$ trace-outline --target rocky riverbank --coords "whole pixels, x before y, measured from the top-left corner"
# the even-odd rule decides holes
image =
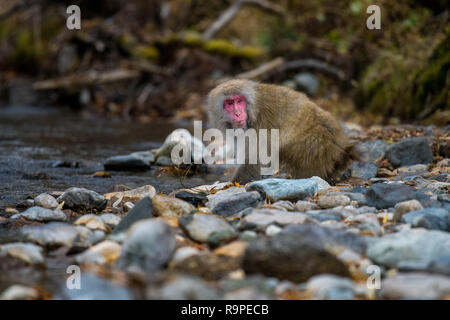
[[[413,298],[440,299],[450,298],[450,135],[448,129],[407,127],[348,128],[349,135],[361,142],[360,148],[366,156],[365,162],[354,163],[343,180],[332,186],[318,177],[303,179],[266,178],[244,186],[221,182],[161,193],[156,185],[145,185],[132,189],[118,185],[114,192],[100,193],[76,185],[66,190],[55,190],[37,195],[0,211],[0,298],[5,299],[405,299]],[[169,170],[171,164],[160,147],[159,153],[144,152],[110,158],[104,161],[104,170],[147,170],[156,165]],[[67,268],[74,265],[81,268],[80,289],[70,289],[67,280],[74,276]],[[200,166],[197,170],[214,170]]]

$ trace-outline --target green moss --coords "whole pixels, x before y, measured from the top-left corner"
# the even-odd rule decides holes
[[[151,46],[138,45],[131,49],[131,51],[132,55],[138,58],[155,61],[159,58],[159,52],[155,47]]]
[[[391,116],[406,120],[412,120],[421,119],[428,116],[437,110],[449,108],[450,76],[450,41],[447,36],[439,45],[426,49],[427,42],[400,51],[391,48],[380,53],[375,61],[366,69],[361,78],[359,90],[356,97],[356,102],[374,114],[380,114],[387,118]]]
[[[252,46],[246,46],[240,47],[228,41],[224,40],[212,40],[204,43],[204,49],[211,53],[224,55],[224,56],[245,58],[251,60],[260,57],[265,52],[261,48]]]

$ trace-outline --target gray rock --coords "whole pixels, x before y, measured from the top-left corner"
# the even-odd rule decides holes
[[[249,299],[254,300],[258,300],[275,299],[275,288],[280,282],[278,279],[270,277],[269,278],[258,275],[246,275],[246,277],[241,279],[225,279],[221,282],[221,286],[226,293],[223,299],[235,300],[245,300]],[[289,281],[282,281],[287,282],[294,286],[294,284]]]
[[[250,214],[246,215],[241,221],[240,225],[240,229],[253,229],[264,230],[268,226],[272,224],[276,224],[282,226],[291,224],[295,224],[314,223],[306,214],[298,212],[288,212],[280,210],[272,209],[253,209]]]
[[[381,290],[380,294],[382,298],[387,299],[441,299],[450,294],[450,277],[443,276],[424,273],[407,273],[405,274],[400,274],[384,279],[381,283]]]
[[[122,247],[122,251],[118,263],[119,268],[129,270],[138,269],[136,270],[153,271],[163,268],[171,258],[176,248],[176,241],[174,233],[171,227],[164,222],[150,219],[146,219],[135,223],[128,233]]]
[[[242,240],[247,241],[251,241],[257,238],[258,236],[258,234],[254,231],[250,230],[246,230],[241,233],[240,234],[239,239]]]
[[[208,284],[201,278],[193,276],[180,276],[164,284],[161,288],[157,289],[150,288],[147,292],[147,299],[172,300],[215,300],[220,298],[220,294],[218,290],[212,286]]]
[[[367,256],[376,263],[385,266],[395,268],[399,263],[407,261],[414,262],[419,262],[427,264],[440,257],[446,255],[450,255],[450,234],[445,232],[433,230],[431,231],[424,229],[413,229],[409,230],[404,230],[394,234],[386,235],[378,239],[371,239],[368,242]]]
[[[345,192],[347,193],[343,193],[351,199],[351,201],[356,201],[358,205],[359,206],[363,206],[367,205],[367,201],[365,196],[363,193],[349,192]]]
[[[409,224],[413,227],[422,227],[427,229],[447,231],[450,231],[450,214],[447,210],[438,208],[428,208],[420,210],[412,211],[403,215],[402,217],[402,221]]]
[[[34,288],[21,285],[12,285],[0,294],[0,300],[26,300],[39,299],[39,294],[38,290]]]
[[[171,158],[166,156],[159,156],[156,161],[155,164],[155,165],[160,166],[173,166],[173,164]]]
[[[247,208],[253,207],[257,207],[263,203],[262,199],[259,193],[255,191],[248,192],[236,193],[232,194],[224,199],[220,201],[215,201],[213,206],[209,206],[212,213],[227,217]]]
[[[105,214],[101,214],[99,217],[105,224],[106,225],[112,229],[113,229],[120,223],[121,219],[120,217],[115,214],[111,213],[103,213]]]
[[[316,182],[317,182],[318,187],[317,191],[320,191],[325,190],[331,187],[329,183],[323,179],[317,176],[312,176],[314,177],[308,178],[310,179]]]
[[[41,194],[34,198],[34,204],[35,206],[39,206],[44,208],[53,209],[57,208],[59,204],[58,203],[56,199],[52,196],[48,194],[44,193]]]
[[[257,239],[251,242],[246,249],[243,262],[243,268],[247,274],[254,273],[258,273],[277,278],[282,280],[285,279],[296,282],[303,282],[316,274],[327,273],[345,276],[349,276],[349,272],[346,266],[332,254],[327,251],[320,243],[315,243],[307,239],[298,233],[286,232],[283,231],[270,238]]]
[[[313,95],[316,93],[319,86],[319,82],[317,78],[312,74],[308,72],[303,72],[299,73],[294,76],[294,80],[298,87],[300,91],[301,90],[305,92],[309,95]]]
[[[352,176],[353,177],[361,178],[367,180],[376,177],[378,172],[378,166],[376,163],[372,162],[352,162],[351,168]]]
[[[377,183],[372,185],[366,193],[366,198],[369,206],[375,207],[379,209],[384,209],[394,207],[397,203],[408,200],[415,199],[416,195],[415,189],[411,187],[404,184],[396,183]]]
[[[182,191],[175,193],[175,197],[182,200],[186,201],[186,202],[190,203],[196,207],[200,205],[204,205],[208,200],[208,199],[205,194],[199,193],[195,193],[183,191]]]
[[[269,225],[271,226],[267,227],[265,232],[266,236],[270,236],[269,237],[273,236],[278,233],[282,231],[282,228],[279,227],[275,225]]]
[[[409,138],[393,144],[390,146],[386,152],[386,156],[389,161],[394,167],[407,166],[418,164],[427,164],[432,162],[433,158],[433,154],[427,138],[421,137],[416,137],[412,138]]]
[[[356,252],[361,254],[365,252],[367,246],[366,243],[366,238],[358,235],[354,233],[343,230],[319,226],[312,224],[304,224],[302,225],[291,225],[284,228],[282,233],[294,234],[297,238],[314,243],[319,244],[326,248],[340,247],[345,248],[349,248]]]
[[[386,141],[380,140],[377,140],[373,141],[365,142],[359,145],[360,150],[361,148],[361,153],[368,156],[367,162],[368,161],[374,161],[378,159],[382,158],[385,156],[385,152],[389,149],[389,145]]]
[[[234,229],[222,218],[216,216],[197,213],[199,214],[189,214],[185,215],[179,219],[180,228],[192,239],[199,242],[206,243],[213,247],[217,247],[221,244],[229,242],[238,236]]]
[[[100,277],[90,272],[81,272],[80,289],[69,289],[64,281],[62,288],[62,293],[60,297],[57,296],[56,299],[75,300],[129,300],[133,299],[133,296],[129,289],[118,285],[109,280]]]
[[[103,196],[93,191],[82,188],[77,188],[73,187],[75,188],[71,188],[65,192],[57,199],[59,203],[64,202],[64,208],[68,208],[77,211],[97,211],[99,212],[106,208],[107,200]]]
[[[152,208],[152,201],[150,197],[146,196],[141,200],[122,218],[120,222],[113,231],[113,235],[117,235],[126,231],[131,225],[140,220],[148,219],[153,217]]]
[[[295,206],[292,202],[285,200],[281,200],[272,204],[272,206],[277,208],[277,209],[289,211],[297,211],[295,210]]]
[[[309,196],[312,197],[318,190],[318,183],[312,179],[280,179],[272,178],[257,181],[250,183],[246,190],[251,191],[257,191],[264,197],[273,202],[280,200],[302,200]]]
[[[244,193],[247,191],[243,188],[235,187],[230,187],[230,188],[223,190],[221,190],[213,194],[211,194],[207,196],[208,202],[206,203],[207,207],[211,210],[213,208],[219,203],[225,201],[231,196],[237,194]]]
[[[196,211],[196,208],[191,204],[183,200],[173,197],[162,195],[156,195],[152,198],[153,214],[156,216],[160,216],[170,218],[174,218],[182,216],[182,215]]]
[[[16,219],[21,217],[29,220],[42,222],[59,221],[63,222],[68,220],[68,219],[65,213],[59,210],[54,210],[43,208],[38,206],[34,206],[21,213],[13,215],[11,218]]]
[[[395,205],[394,220],[395,221],[400,221],[405,213],[409,212],[423,209],[423,207],[419,201],[414,199],[415,200],[411,200],[398,203]]]
[[[8,243],[10,244],[0,245],[0,255],[7,255],[15,257],[20,259],[30,264],[43,264],[44,260],[43,251],[41,247],[31,243]]]
[[[337,194],[335,195],[325,195],[319,198],[318,202],[317,202],[320,207],[324,209],[332,208],[340,206],[345,206],[349,204],[350,204],[350,198],[345,195],[341,194]]]
[[[195,247],[185,246],[187,247],[183,247],[179,248],[175,251],[173,256],[171,260],[171,264],[175,264],[181,262],[181,261],[186,259],[193,255],[202,254],[202,251],[201,251]]]
[[[342,220],[342,216],[339,212],[335,212],[328,210],[310,210],[312,211],[307,211],[305,214],[310,218],[318,222],[330,221],[331,220],[336,221],[338,222]]]
[[[118,171],[145,171],[150,169],[150,163],[154,161],[154,154],[150,151],[144,151],[140,152],[136,152],[128,155],[124,155],[114,156],[109,158],[105,160],[104,166],[105,170]]]
[[[66,223],[58,222],[51,222],[47,224],[40,226],[26,226],[22,227],[19,231],[20,236],[23,237],[24,241],[33,242],[38,244],[42,246],[52,247],[65,246],[71,246],[73,242],[77,239],[78,235],[79,235],[76,227]]]
[[[437,258],[431,261],[427,266],[427,271],[435,273],[439,273],[444,274],[450,276],[450,255],[444,255],[442,256]]]
[[[299,200],[301,201],[297,201],[295,205],[295,211],[302,212],[306,212],[306,211],[319,209],[319,206],[313,202],[305,201]]]
[[[315,298],[321,299],[334,300],[350,300],[354,298],[354,294],[355,288],[353,283],[350,279],[333,275],[324,274],[326,275],[318,275],[310,278],[306,285],[307,290],[311,292]]]

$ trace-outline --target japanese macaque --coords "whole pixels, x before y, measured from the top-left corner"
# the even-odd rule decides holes
[[[332,115],[315,104],[305,95],[285,87],[259,83],[248,80],[239,79],[226,81],[215,88],[208,95],[209,116],[212,127],[222,130],[241,128],[245,130],[251,128],[258,129],[279,129],[279,168],[281,172],[289,174],[294,178],[307,178],[313,176],[318,176],[332,183],[339,177],[352,161],[359,158],[353,144],[349,140],[336,119]],[[246,183],[260,178],[260,164],[241,164],[236,171],[232,179],[233,182]]]

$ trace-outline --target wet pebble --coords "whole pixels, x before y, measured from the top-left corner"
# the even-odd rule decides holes
[[[176,246],[176,242],[173,230],[169,225],[163,222],[149,219],[136,222],[128,232],[122,247],[122,251],[118,263],[119,268],[124,269],[131,270],[135,269],[149,271],[157,270],[163,268],[171,258]]]
[[[402,140],[391,145],[386,152],[386,157],[389,161],[394,167],[407,166],[418,164],[427,164],[433,161],[433,154],[427,138],[421,137],[415,137]]]
[[[351,173],[352,177],[355,177],[363,179],[370,179],[376,177],[378,172],[378,166],[376,163],[372,162],[353,162],[351,166]]]
[[[147,196],[141,200],[122,218],[120,222],[115,228],[112,235],[117,235],[122,234],[134,223],[140,220],[148,219],[153,217],[153,211],[152,202],[151,198]]]
[[[75,258],[76,262],[80,264],[91,263],[103,264],[108,263],[115,262],[119,258],[121,251],[121,247],[117,242],[106,240],[99,243],[80,254]]]
[[[213,247],[216,247],[221,244],[229,242],[238,236],[234,229],[222,218],[216,216],[203,214],[189,214],[180,218],[179,221],[180,226],[187,235],[194,240],[202,243],[206,243]]]
[[[311,178],[309,179],[279,179],[274,178],[261,180],[250,183],[246,190],[251,191],[257,191],[264,197],[273,202],[280,200],[302,200],[309,196],[312,197],[319,189],[317,181]]]
[[[350,204],[350,198],[344,195],[324,195],[326,196],[322,196],[318,201],[318,205],[322,208],[324,209],[333,208],[339,206],[345,206],[349,204]]]
[[[180,199],[192,204],[194,207],[198,207],[200,205],[205,205],[208,200],[208,198],[203,194],[184,191],[180,191],[175,194],[176,198]]]
[[[196,209],[193,205],[183,200],[179,199],[175,197],[171,197],[162,195],[157,195],[152,198],[153,212],[156,216],[160,216],[170,218],[176,218],[188,213],[195,211]]]
[[[407,213],[402,216],[402,221],[409,224],[413,227],[420,227],[428,229],[435,230],[450,231],[450,214],[447,210],[438,208],[426,208],[421,210],[413,211]]]
[[[98,217],[103,221],[105,225],[112,229],[113,229],[120,223],[121,219],[120,217],[112,213],[105,213],[103,214],[102,214]]]
[[[216,288],[207,283],[201,278],[193,276],[188,276],[182,275],[164,283],[164,285],[157,289],[151,288],[147,290],[147,299],[172,300],[215,300],[220,298],[220,293]]]
[[[246,273],[259,273],[264,275],[297,282],[303,282],[309,279],[310,277],[320,273],[327,273],[345,276],[349,276],[349,272],[346,266],[319,243],[315,243],[303,237],[298,233],[291,233],[283,231],[269,238],[259,239],[251,242],[246,250],[243,262],[243,267]]]
[[[381,286],[381,290],[380,294],[382,298],[387,299],[442,299],[450,294],[450,278],[442,275],[436,275],[424,273],[406,273],[404,274],[398,274],[394,276],[383,279]]]
[[[39,291],[34,288],[26,286],[20,285],[13,285],[9,287],[0,295],[0,300],[31,300],[38,299],[39,297]]]
[[[59,203],[64,202],[64,208],[71,209],[75,211],[97,211],[99,212],[106,208],[107,200],[103,196],[99,194],[94,191],[83,188],[71,188],[65,192],[57,199]]]
[[[306,211],[319,209],[319,206],[316,204],[312,202],[299,200],[295,204],[295,211],[302,212],[306,212]]]
[[[78,236],[77,229],[73,226],[69,224],[60,222],[51,222],[47,224],[42,226],[25,226],[21,228],[19,232],[25,241],[28,241],[36,243],[42,246],[54,247],[61,246],[71,246],[72,244]]]
[[[145,151],[141,152],[135,152],[131,154],[127,155],[123,155],[113,156],[105,160],[104,165],[104,169],[110,171],[145,171],[150,169],[150,163],[154,161],[155,157],[151,151]]]
[[[220,201],[214,201],[214,206],[209,206],[212,213],[222,216],[227,217],[234,214],[247,208],[253,207],[257,207],[263,203],[262,199],[259,193],[255,191],[250,192],[245,192],[232,194],[224,199]]]
[[[90,229],[96,230],[95,229],[101,230],[106,232],[109,230],[108,229],[105,224],[101,217],[91,214],[86,214],[79,218],[73,223],[76,225],[83,225]]]
[[[7,255],[15,257],[20,259],[30,264],[44,264],[44,258],[43,251],[41,247],[32,243],[10,243],[8,244],[0,245],[0,255]]]
[[[34,198],[34,205],[49,209],[53,209],[57,208],[59,204],[56,199],[52,196],[46,193],[43,193]]]
[[[241,221],[240,225],[240,229],[253,229],[264,230],[268,226],[272,224],[277,224],[282,226],[291,224],[295,224],[314,223],[306,214],[298,212],[289,212],[273,209],[253,209],[250,214],[246,215]]]
[[[411,187],[404,184],[398,183],[374,183],[369,189],[365,195],[369,206],[375,207],[379,209],[383,209],[393,207],[398,203],[403,201],[415,199],[416,196],[415,189]]]
[[[427,263],[445,255],[450,255],[450,233],[441,231],[420,229],[403,230],[393,234],[386,235],[378,239],[371,239],[368,243],[367,256],[376,263],[385,266],[395,268],[400,263],[406,261]]]
[[[396,221],[400,221],[403,215],[411,211],[414,211],[423,209],[423,207],[419,201],[414,199],[415,200],[404,201],[396,204],[395,207],[394,220]]]
[[[14,219],[20,218],[24,218],[28,220],[41,222],[60,221],[64,222],[68,220],[67,215],[63,212],[59,210],[55,210],[43,208],[38,206],[34,206],[21,213],[13,215],[11,218]]]
[[[354,298],[354,292],[355,290],[353,282],[348,278],[325,274],[323,275],[317,275],[309,279],[305,286],[307,290],[312,293],[313,297],[318,299],[337,300],[350,300]]]

